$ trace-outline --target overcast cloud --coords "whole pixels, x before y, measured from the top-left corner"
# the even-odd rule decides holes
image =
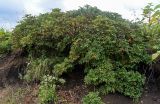
[[[78,9],[79,6],[83,6],[87,4],[91,5],[92,6],[96,6],[100,9],[106,11],[116,12],[122,15],[124,19],[125,18],[131,20],[132,20],[138,17],[140,18],[140,16],[142,12],[142,8],[150,2],[158,3],[159,0],[0,0],[0,27],[5,27],[3,28],[9,29],[14,28],[14,27],[19,20],[26,14],[38,15],[40,13],[44,13],[49,11],[53,8],[60,8],[64,11],[66,11],[74,9]]]

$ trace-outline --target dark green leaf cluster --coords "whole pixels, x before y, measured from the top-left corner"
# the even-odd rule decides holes
[[[133,100],[139,100],[137,99],[141,96],[143,88],[142,87],[145,82],[145,77],[139,73],[138,72],[130,71],[128,72],[127,70],[123,69],[116,72],[116,80],[117,78],[116,85],[117,83],[116,88],[116,90],[121,93],[122,93],[127,96],[129,96],[133,98],[135,99]]]

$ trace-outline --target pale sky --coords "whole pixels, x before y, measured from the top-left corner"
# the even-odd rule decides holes
[[[17,23],[17,21],[21,20],[24,15],[24,14],[28,14],[37,15],[40,13],[44,13],[50,11],[54,8],[59,8],[63,10],[61,11],[66,11],[76,9],[78,9],[79,6],[83,6],[87,4],[92,6],[96,6],[100,9],[104,11],[107,11],[116,12],[122,15],[122,17],[130,20],[134,20],[136,18],[140,18],[142,13],[142,8],[148,3],[152,2],[155,4],[160,3],[160,0],[0,0],[0,27],[5,27],[3,28],[9,29],[14,28]]]

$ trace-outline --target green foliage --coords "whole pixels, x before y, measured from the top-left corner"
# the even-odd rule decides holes
[[[153,3],[147,3],[149,4],[145,6],[143,10],[143,13],[144,19],[148,19],[148,23],[152,24],[156,24],[159,23],[160,15],[160,9],[159,11],[160,7],[160,4],[156,5],[151,4]]]
[[[56,101],[56,88],[55,81],[54,77],[50,76],[44,76],[41,82],[39,89],[39,96],[38,96],[40,100],[40,101],[42,104],[46,104],[52,101],[54,102],[55,99]]]
[[[142,33],[143,33],[144,38],[144,42],[148,43],[150,48],[153,49],[159,50],[160,48],[160,44],[159,46],[160,42],[160,39],[159,41],[160,35],[160,25],[158,24],[145,24],[143,27]]]
[[[105,62],[101,64],[96,68],[94,69],[90,69],[88,73],[85,78],[85,83],[88,84],[98,85],[101,84],[103,85],[100,89],[103,91],[101,92],[105,94],[111,92],[115,92],[115,87],[114,87],[116,80],[115,75],[115,71],[114,73],[112,64],[107,61],[108,62]]]
[[[146,41],[150,44],[150,48],[153,49],[159,50],[160,48],[159,49],[160,45],[159,47],[160,42],[159,37],[160,39],[159,35],[160,37],[160,24],[159,26],[160,20],[160,10],[159,12],[160,7],[159,4],[154,6],[152,3],[149,3],[148,5],[144,7],[143,12],[144,20],[148,19],[148,22],[146,24],[142,24],[144,25],[142,29],[144,30],[142,30],[145,41]]]
[[[1,28],[0,31],[0,54],[4,54],[8,53],[11,49],[11,33],[7,31],[5,31],[5,30]]]
[[[101,97],[99,97],[99,92],[89,92],[89,94],[85,96],[82,100],[83,104],[104,104],[101,99]]]
[[[133,98],[137,98],[140,97],[144,82],[144,77],[138,72],[138,67],[140,63],[146,63],[150,61],[150,57],[145,50],[152,45],[147,43],[145,36],[146,37],[142,31],[141,25],[126,20],[121,18],[120,14],[105,12],[100,10],[95,7],[86,6],[77,10],[65,12],[62,12],[58,9],[54,9],[49,13],[41,14],[38,16],[25,15],[27,16],[19,23],[13,31],[13,49],[21,48],[26,49],[33,59],[28,59],[31,61],[28,67],[27,74],[25,75],[26,79],[33,80],[39,80],[43,76],[47,74],[52,75],[56,77],[60,77],[64,73],[70,72],[74,69],[76,65],[83,65],[86,74],[85,79],[85,84],[92,84],[96,86],[100,86],[100,92],[108,93],[118,91],[124,94]],[[116,87],[120,83],[120,88]],[[132,92],[128,89],[133,89],[133,92]],[[125,74],[122,77],[121,74]],[[123,80],[119,80],[120,77]],[[132,83],[133,81],[136,85]],[[119,82],[123,81],[123,83]]]
[[[59,82],[63,84],[64,82],[65,84],[65,80],[61,79],[59,79],[55,77],[49,75],[45,75],[45,77],[44,75],[40,84],[39,91],[39,95],[38,96],[40,100],[41,103],[44,104],[50,104],[51,102],[54,103],[52,102],[56,103],[57,98],[56,93],[56,83]]]
[[[145,81],[145,77],[139,73],[137,72],[132,71],[128,71],[124,69],[120,69],[116,71],[113,71],[112,67],[113,68],[111,63],[107,62],[106,62],[102,64],[95,69],[91,69],[86,76],[85,79],[86,84],[92,85],[99,86],[99,91],[104,94],[108,94],[108,93],[117,91],[124,94],[124,95],[129,96],[132,98],[137,99],[141,96],[143,87]],[[101,86],[98,85],[100,84]]]
[[[45,74],[49,74],[50,70],[50,67],[51,63],[49,62],[53,62],[51,60],[47,59],[39,58],[41,59],[30,59],[30,63],[29,61],[26,74],[24,77],[24,79],[28,81],[28,82],[36,80],[40,80],[42,76],[47,75]]]
[[[126,21],[121,17],[122,16],[117,13],[110,12],[106,11],[102,11],[96,7],[93,7],[89,5],[85,5],[84,7],[81,7],[77,10],[68,11],[68,14],[73,17],[80,16],[84,16],[88,18],[88,19],[92,19],[96,17],[97,16],[101,15],[113,20],[120,21]]]
[[[57,62],[61,61],[61,58],[57,58],[55,57],[53,58],[55,59],[42,57],[38,58],[34,58],[32,57],[28,59],[29,61],[27,67],[27,71],[24,77],[25,80],[29,82],[37,80],[38,81],[39,79],[40,81],[42,77],[47,74],[52,74],[53,68],[55,63],[59,63]]]
[[[142,85],[143,86],[145,82],[145,77],[139,73],[137,72],[132,71],[128,71],[124,69],[121,70],[118,70],[116,73],[116,80],[117,78],[116,85],[116,90],[121,93],[122,93],[127,96],[129,96],[133,98],[135,99],[133,100],[136,100],[141,96],[143,89]]]
[[[152,6],[154,5],[152,3],[148,3],[148,5],[144,7],[143,12],[144,19],[148,19],[148,22],[151,22],[151,18],[153,10]]]
[[[67,69],[74,67],[73,66],[71,62],[69,61],[71,60],[65,59],[63,60],[65,61],[59,64],[56,64],[54,67],[55,71],[54,69],[54,72],[56,76],[62,75],[65,71],[66,73]]]

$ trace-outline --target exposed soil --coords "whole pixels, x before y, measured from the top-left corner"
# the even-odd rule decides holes
[[[37,98],[38,90],[38,85],[34,84],[35,85],[28,85],[24,83],[14,83],[16,84],[11,84],[4,87],[0,89],[0,104],[39,104],[38,101],[38,96]]]
[[[27,86],[26,84],[14,83],[16,84],[9,85],[4,88],[0,89],[0,104],[39,104],[38,101],[38,85],[34,84],[35,85],[29,85]],[[92,87],[87,87],[83,84],[81,82],[77,81],[75,85],[75,83],[69,83],[59,87],[57,94],[58,94],[58,104],[82,104],[82,100],[83,96],[93,89]],[[120,94],[109,94],[105,96],[102,96],[102,98],[105,103],[106,104],[160,104],[160,92],[157,90],[155,85],[145,90],[144,93],[138,103],[134,103],[133,100]],[[13,101],[15,102],[17,103],[13,103]]]
[[[85,86],[83,82],[84,82],[83,80],[84,76],[82,68],[77,68],[70,73],[71,74],[66,74],[62,76],[62,77],[66,79],[66,83],[65,84],[58,87],[58,95],[59,101],[58,99],[58,104],[82,104],[81,100],[83,96],[87,94],[90,89]]]
[[[9,83],[13,81],[13,79],[18,79],[19,73],[21,73],[25,68],[26,64],[26,60],[24,56],[24,52],[22,50],[18,50],[14,52],[9,54],[4,57],[3,56],[0,60],[0,87],[3,87],[4,85],[5,84],[9,82]],[[14,81],[13,83],[15,83]]]

